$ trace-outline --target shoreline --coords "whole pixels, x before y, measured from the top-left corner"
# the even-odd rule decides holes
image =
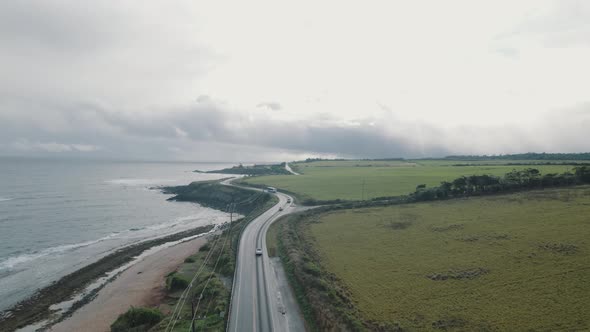
[[[202,238],[217,227],[214,225],[206,225],[189,230],[123,247],[100,259],[62,278],[48,286],[40,289],[32,296],[18,303],[11,308],[3,311],[0,320],[0,330],[7,331],[14,331],[26,328],[26,331],[31,331],[64,321],[77,311],[96,298],[102,289],[118,279],[127,270],[158,252],[173,248],[187,242],[191,242]],[[79,298],[80,294],[85,292],[92,283],[107,275],[109,280]],[[136,258],[152,248],[162,246],[172,242],[176,243],[140,259],[135,263]],[[64,310],[55,309],[56,306],[67,302],[70,306]],[[108,274],[127,265],[131,265],[109,277]]]
[[[206,236],[202,236],[164,248],[139,260],[103,287],[93,299],[70,316],[50,327],[49,331],[55,332],[70,331],[77,331],[108,332],[112,323],[132,306],[146,306],[151,307],[159,305],[166,296],[165,287],[165,279],[168,274],[174,271],[183,263],[185,258],[196,253],[208,240]]]

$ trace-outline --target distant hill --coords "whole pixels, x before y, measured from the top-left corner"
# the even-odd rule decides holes
[[[235,206],[237,212],[247,215],[264,203],[269,200],[271,196],[267,193],[259,193],[255,191],[233,186],[222,185],[217,181],[205,181],[201,182],[194,182],[188,185],[168,187],[162,187],[164,193],[176,195],[168,199],[172,201],[180,201],[195,202],[207,207],[224,211],[226,210],[229,203],[243,202]]]
[[[207,171],[205,172],[197,170],[194,172],[205,173],[219,173],[224,174],[247,175],[291,175],[290,171],[287,171],[285,167],[285,162],[280,164],[268,165],[263,165],[243,166],[242,164],[228,168],[219,170]]]

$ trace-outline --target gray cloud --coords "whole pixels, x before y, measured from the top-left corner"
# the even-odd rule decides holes
[[[108,16],[100,6],[93,11],[81,10],[82,3],[47,2],[25,1],[6,1],[2,3],[0,13],[0,36],[5,44],[10,44],[13,50],[26,47],[35,48],[47,48],[63,52],[90,49],[95,49],[99,45],[103,44],[107,36],[107,29],[103,29],[99,19],[104,19]]]
[[[5,149],[10,149],[15,151],[32,152],[46,152],[51,153],[74,152],[93,152],[103,149],[99,146],[82,144],[65,144],[53,142],[30,142],[26,140],[21,139],[4,146]]]
[[[445,148],[428,139],[426,144],[416,145],[420,138],[408,133],[390,133],[385,127],[374,124],[375,120],[366,119],[351,125],[342,125],[335,119],[319,122],[300,120],[274,120],[262,114],[248,115],[231,111],[212,102],[205,105],[198,104],[189,108],[146,120],[133,119],[116,114],[106,115],[110,124],[120,126],[121,130],[136,136],[160,137],[169,139],[176,136],[179,128],[190,139],[196,141],[211,141],[279,149],[302,152],[374,157],[385,156],[408,156],[441,155],[449,151]],[[424,126],[420,132],[436,133],[437,129]],[[407,125],[400,122],[400,128]]]
[[[343,123],[337,119],[325,117],[321,120],[288,120],[273,118],[263,114],[249,114],[232,110],[226,103],[202,96],[194,105],[153,113],[127,113],[110,110],[96,104],[58,105],[51,109],[45,109],[43,118],[35,118],[36,110],[20,104],[16,113],[0,107],[0,138],[4,144],[0,145],[0,153],[7,154],[18,152],[82,152],[105,156],[149,158],[167,158],[217,160],[228,160],[246,156],[252,161],[263,155],[269,158],[283,154],[300,155],[332,155],[348,157],[434,157],[452,154],[528,152],[526,151],[590,151],[590,144],[586,138],[590,122],[590,105],[583,105],[567,110],[562,110],[560,116],[549,117],[542,121],[532,119],[525,129],[513,127],[462,126],[449,129],[442,129],[428,124],[403,121],[394,116],[376,119],[369,118]]]
[[[36,102],[53,103],[69,102],[74,105],[80,99],[124,109],[163,105],[189,100],[194,94],[192,84],[219,60],[217,56],[198,43],[192,34],[194,29],[190,17],[184,14],[184,5],[171,5],[163,3],[104,2],[88,3],[70,0],[42,1],[8,1],[0,2],[0,73],[0,97],[33,98]]]
[[[342,125],[335,119],[324,119],[320,122],[271,119],[263,114],[249,115],[231,110],[222,102],[217,102],[209,98],[200,98],[199,102],[191,106],[153,114],[116,112],[95,104],[57,105],[50,109],[44,108],[42,117],[37,118],[38,110],[23,102],[12,104],[12,108],[5,103],[0,106],[0,137],[3,142],[37,142],[28,146],[52,145],[66,147],[85,146],[105,146],[99,153],[114,152],[124,149],[128,145],[138,143],[141,147],[148,143],[153,148],[162,145],[161,149],[171,151],[170,145],[190,146],[196,142],[202,142],[236,145],[254,148],[266,148],[270,150],[286,150],[295,153],[312,153],[370,157],[431,154],[440,155],[448,151],[444,147],[429,143],[425,146],[415,146],[416,138],[402,134],[390,134],[385,127],[375,125],[371,120],[363,120],[350,125]],[[19,151],[32,151],[41,149],[23,149],[21,144]],[[62,151],[76,151],[76,148],[63,148]],[[12,145],[4,144],[4,153]],[[432,127],[425,132],[436,132]],[[19,109],[15,113],[9,109]],[[171,150],[178,152],[179,148]]]

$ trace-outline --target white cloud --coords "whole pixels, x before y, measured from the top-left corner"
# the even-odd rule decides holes
[[[177,127],[174,127],[175,132],[177,137],[182,138],[186,138],[188,135],[185,131]]]
[[[83,152],[92,152],[97,151],[103,149],[99,146],[82,144],[72,144],[69,146],[73,149],[72,150]]]

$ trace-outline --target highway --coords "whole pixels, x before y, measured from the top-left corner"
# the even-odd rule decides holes
[[[266,246],[266,233],[270,225],[281,216],[304,209],[296,207],[293,203],[286,203],[291,197],[281,193],[276,193],[279,202],[250,223],[244,230],[240,239],[233,287],[228,331],[234,332],[261,331],[304,331],[304,324],[289,287],[285,287],[286,282],[277,280],[279,274],[271,265]],[[256,255],[256,248],[261,248],[263,252],[261,256]],[[223,182],[231,186],[229,179]],[[284,211],[278,211],[282,207]]]

